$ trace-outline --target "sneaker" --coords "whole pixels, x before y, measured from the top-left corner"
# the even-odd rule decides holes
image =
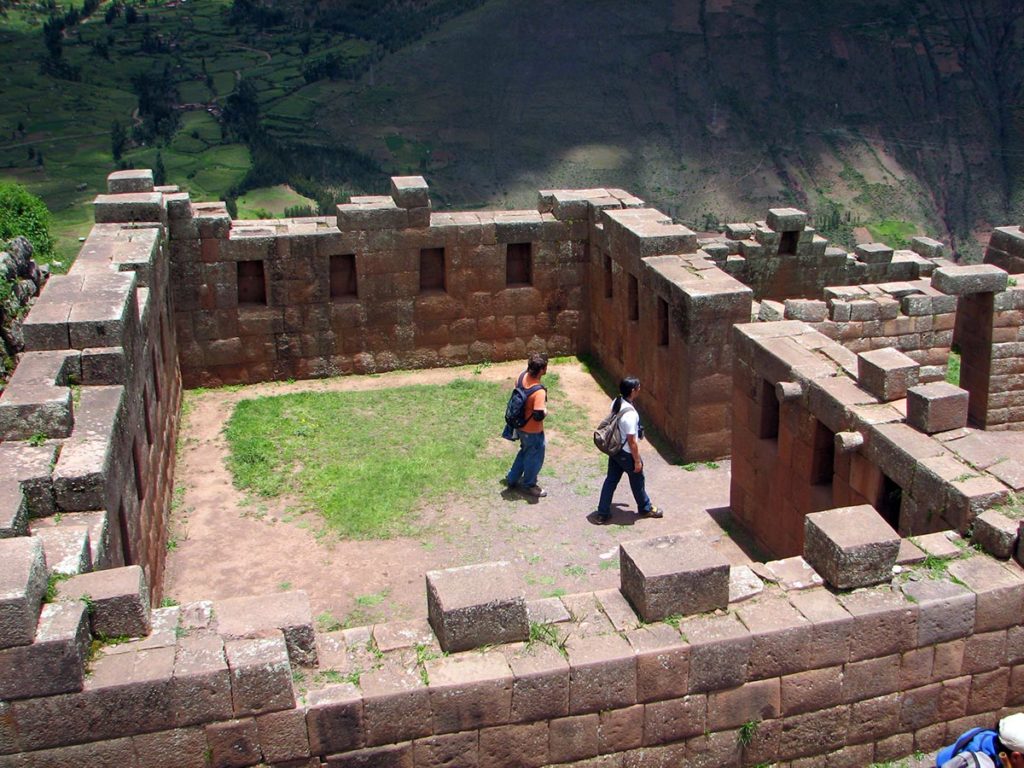
[[[510,490],[514,490],[518,488],[518,483],[509,483],[507,476],[500,479],[500,484]]]
[[[640,517],[653,518],[663,518],[663,511],[659,507],[651,505],[653,506],[650,509],[640,513]]]
[[[522,489],[525,494],[538,498],[542,498],[547,496],[547,491],[542,488],[538,485],[526,486]]]
[[[612,518],[610,513],[606,514],[598,513],[594,513],[594,523],[598,525],[606,525],[610,523]]]

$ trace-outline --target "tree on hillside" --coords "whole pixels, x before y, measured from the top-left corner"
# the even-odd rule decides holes
[[[222,115],[223,122],[235,133],[243,139],[253,138],[259,131],[259,106],[257,92],[254,85],[249,80],[242,80],[235,91],[226,99]]]
[[[155,163],[153,171],[154,177],[154,185],[161,186],[167,184],[166,174],[166,170],[162,156],[162,153],[158,151],[156,157]]]
[[[42,200],[31,194],[22,186],[10,183],[0,183],[0,242],[4,243],[19,235],[26,237],[32,244],[36,261],[50,261],[54,256],[54,241],[50,231],[50,214]]]
[[[124,127],[119,121],[115,120],[112,124],[111,129],[111,147],[112,155],[115,161],[120,161],[127,142],[127,133]]]

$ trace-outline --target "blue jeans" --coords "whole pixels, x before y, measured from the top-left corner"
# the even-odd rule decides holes
[[[598,514],[604,516],[611,514],[611,504],[616,489],[621,478],[624,473],[628,476],[630,486],[640,514],[651,512],[652,504],[645,489],[645,477],[642,470],[638,472],[634,472],[634,460],[632,455],[624,450],[613,456],[609,456],[607,474],[602,487],[598,508]]]
[[[546,441],[544,433],[528,433],[516,430],[521,444],[511,468],[508,473],[506,479],[509,487],[520,484],[526,487],[537,485],[537,479],[545,458]]]

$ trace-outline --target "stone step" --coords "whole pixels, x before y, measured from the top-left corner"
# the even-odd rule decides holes
[[[33,533],[40,532],[47,528],[77,527],[84,526],[88,529],[92,570],[100,570],[108,568],[113,565],[110,548],[110,532],[107,512],[103,510],[68,513],[32,520],[30,526]],[[48,563],[53,562],[48,558]]]
[[[17,537],[0,540],[0,562],[4,563],[0,571],[0,649],[31,644],[35,636],[41,603],[47,588],[47,569],[42,543],[33,537]]]
[[[142,637],[150,634],[151,626],[147,584],[140,566],[133,565],[77,575],[60,584],[58,588],[58,597],[62,600],[82,600],[90,609],[91,630],[94,635],[108,637]]]
[[[49,573],[67,576],[72,576],[92,571],[92,563],[89,527],[84,525],[43,526],[32,531],[32,536],[42,542]]]
[[[231,598],[215,601],[212,610],[216,631],[226,638],[250,638],[259,637],[276,630],[283,632],[291,662],[304,666],[317,666],[317,647],[310,604],[307,594],[302,591],[291,591],[270,595]]]

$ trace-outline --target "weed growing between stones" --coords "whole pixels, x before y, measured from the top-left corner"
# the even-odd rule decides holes
[[[740,747],[746,747],[753,741],[761,721],[752,719],[743,723],[739,728],[737,734],[737,742]]]
[[[528,650],[537,643],[541,643],[553,647],[564,657],[568,657],[566,646],[568,637],[561,634],[556,625],[530,622],[528,640],[526,646]]]

